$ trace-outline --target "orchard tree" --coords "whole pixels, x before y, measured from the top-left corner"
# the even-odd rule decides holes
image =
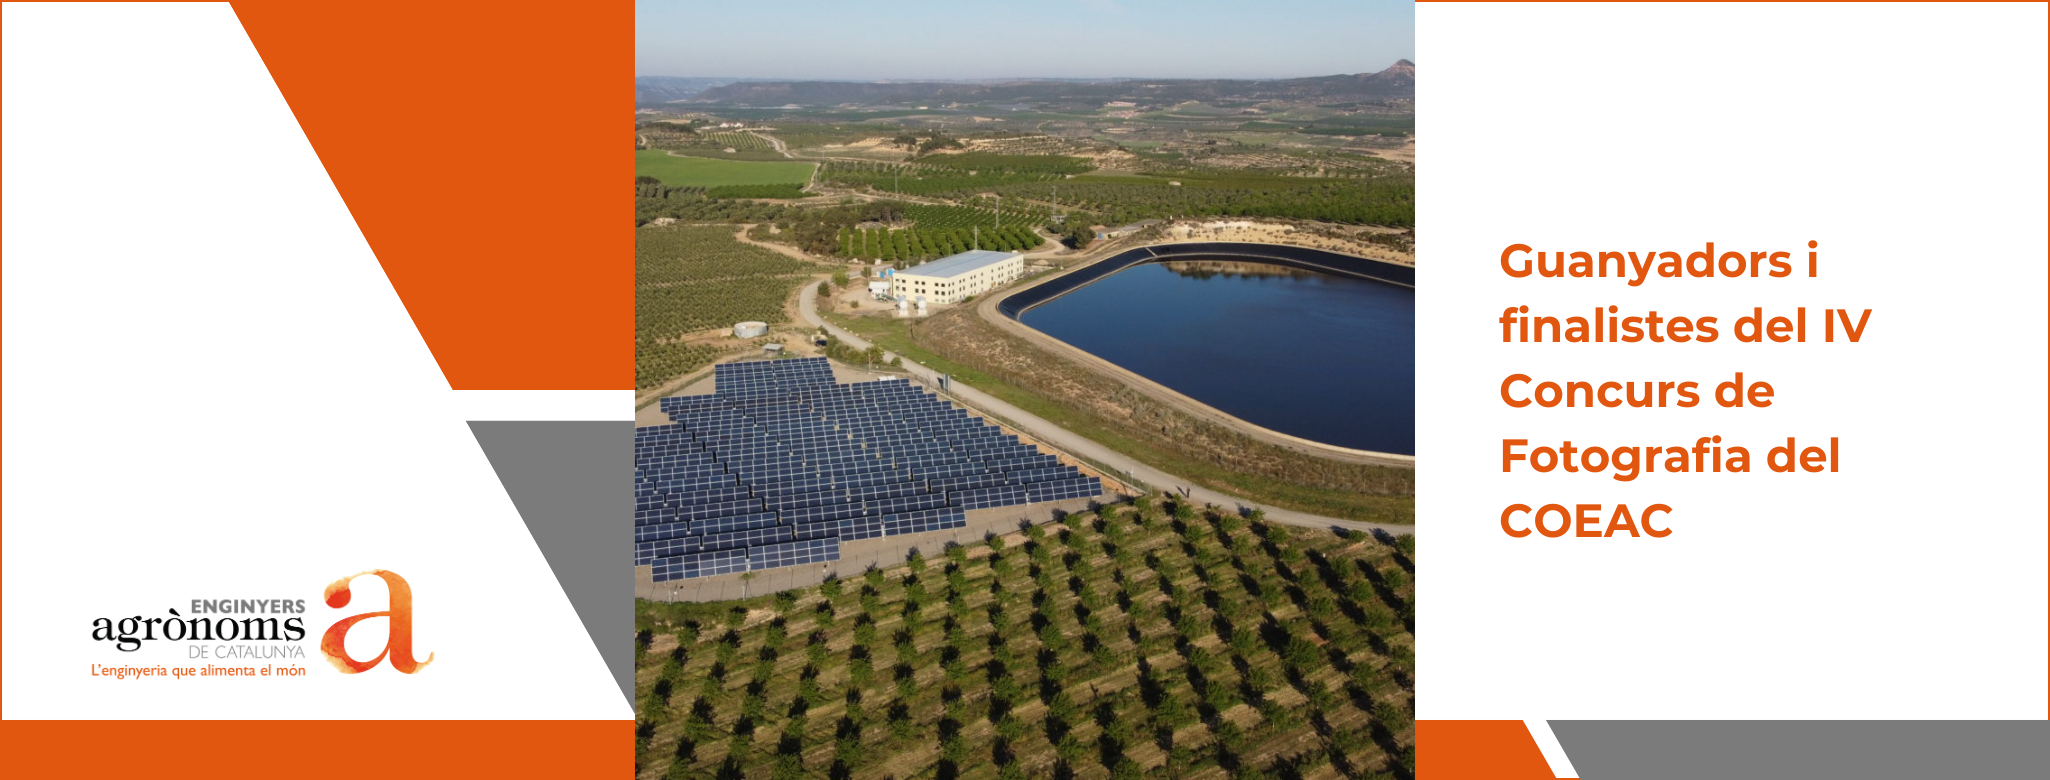
[[[1094,232],[1091,226],[1079,221],[1067,226],[1067,234],[1069,242],[1076,250],[1086,249],[1094,239]]]

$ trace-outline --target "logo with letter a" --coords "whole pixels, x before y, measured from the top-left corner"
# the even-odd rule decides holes
[[[348,606],[351,599],[349,584],[355,578],[368,575],[377,576],[385,582],[389,591],[389,610],[357,614],[337,622],[326,631],[320,644],[322,653],[340,671],[346,674],[359,673],[375,667],[389,655],[394,669],[411,675],[433,661],[433,653],[424,661],[414,661],[412,642],[412,594],[409,584],[395,572],[373,569],[339,579],[325,588],[324,600],[332,609]],[[383,616],[390,620],[386,649],[368,661],[357,661],[347,653],[345,638],[350,628],[360,621]]]

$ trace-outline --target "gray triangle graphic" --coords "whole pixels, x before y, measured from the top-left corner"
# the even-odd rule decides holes
[[[469,421],[469,425],[538,546],[630,705],[632,700],[633,583],[630,554],[632,549],[631,512],[631,421]]]

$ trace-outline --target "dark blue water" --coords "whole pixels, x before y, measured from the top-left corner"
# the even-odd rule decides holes
[[[1399,285],[1240,262],[1234,267],[1269,272],[1258,275],[1198,272],[1148,262],[1113,274],[1025,312],[1023,322],[1045,333],[1240,418],[1277,431],[1328,444],[1396,454],[1414,454],[1414,290]]]

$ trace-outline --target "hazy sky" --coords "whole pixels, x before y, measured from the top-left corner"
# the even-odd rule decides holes
[[[886,0],[882,2],[830,2],[823,0],[636,0],[636,75],[801,79],[963,79],[1009,77],[1292,77],[1380,71],[1399,59],[1414,59],[1414,5],[1412,0],[1030,0]]]

